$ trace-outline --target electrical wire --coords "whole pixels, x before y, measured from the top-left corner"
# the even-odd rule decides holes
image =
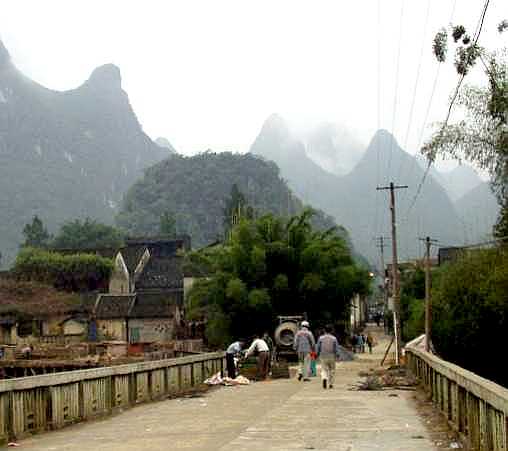
[[[449,106],[446,118],[441,128],[439,133],[442,133],[447,125],[452,112],[453,106],[458,96],[459,91],[466,74],[461,74],[453,96]],[[415,195],[411,203],[407,214],[409,214],[412,209],[415,205],[426,179],[429,172],[433,161],[429,159],[426,169],[421,180],[419,184]],[[473,46],[476,46],[482,30],[485,16],[489,5],[490,0],[486,0],[476,31],[475,30],[474,42]]]
[[[403,149],[406,150],[410,131],[411,130],[412,120],[418,87],[421,71],[423,57],[425,48],[430,11],[430,0],[427,0],[427,5],[424,24],[423,28],[422,41],[421,48],[420,49],[419,60],[417,68],[415,82],[413,90],[412,99],[409,115],[408,122],[406,130]],[[400,180],[401,173],[406,159],[401,159],[398,172],[396,180]]]
[[[404,0],[401,0],[401,8],[399,26],[399,32],[398,47],[396,67],[396,73],[394,94],[394,98],[392,114],[392,127],[391,132],[392,136],[390,142],[390,151],[387,175],[390,176],[391,170],[391,165],[393,153],[394,137],[395,129],[395,125],[397,110],[397,105],[399,85],[400,60],[401,46],[403,25],[404,7]]]

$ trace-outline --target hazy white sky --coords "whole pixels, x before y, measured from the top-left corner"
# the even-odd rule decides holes
[[[483,6],[483,0],[342,0],[258,0],[249,2],[238,0],[147,0],[3,0],[0,9],[0,35],[18,67],[33,79],[51,88],[65,90],[80,85],[97,65],[112,62],[121,68],[124,88],[145,131],[153,138],[160,136],[168,138],[180,153],[190,154],[210,148],[217,150],[247,151],[266,117],[276,112],[302,127],[324,120],[341,123],[361,131],[365,143],[379,126],[393,131],[400,143],[412,151],[417,147],[437,67],[431,52],[432,38],[440,27],[449,23],[454,2],[456,6],[453,20],[474,30]],[[507,46],[508,33],[497,35],[496,25],[508,16],[508,0],[491,0],[481,39],[483,45],[493,48]],[[444,119],[449,95],[458,80],[450,62],[442,66],[430,115],[430,122]],[[409,118],[422,43],[424,47],[412,119],[408,132]],[[474,72],[469,80],[480,83],[483,74]],[[380,90],[378,91],[378,47],[380,51]],[[378,124],[378,92],[380,100],[380,119]],[[400,50],[399,74],[397,78],[397,61]],[[424,35],[428,7],[428,24]]]

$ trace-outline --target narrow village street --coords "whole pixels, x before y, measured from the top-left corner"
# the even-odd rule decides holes
[[[78,451],[101,450],[191,450],[250,451],[306,449],[352,451],[382,450],[387,451],[427,451],[436,449],[422,419],[417,413],[414,392],[396,390],[368,391],[355,391],[350,388],[361,379],[357,372],[378,366],[389,341],[377,328],[379,342],[372,355],[362,354],[355,362],[340,362],[337,366],[337,382],[333,390],[323,390],[319,378],[313,378],[309,383],[285,379],[254,383],[249,386],[225,387],[211,390],[202,396],[167,400],[138,406],[113,417],[73,426],[58,431],[41,434],[19,442],[23,450],[53,451],[74,450]]]

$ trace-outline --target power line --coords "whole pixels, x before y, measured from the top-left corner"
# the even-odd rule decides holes
[[[401,7],[399,27],[399,33],[398,48],[396,68],[396,73],[395,86],[393,107],[392,118],[392,131],[391,129],[392,138],[390,141],[390,151],[388,168],[387,175],[390,176],[391,170],[391,166],[393,151],[394,139],[395,125],[397,106],[398,91],[399,77],[400,59],[401,45],[403,25],[404,5],[404,0],[401,0]]]
[[[423,141],[424,134],[428,124],[428,120],[430,112],[432,106],[435,93],[440,74],[441,67],[442,65],[438,63],[433,83],[430,97],[428,102],[424,120],[421,128],[419,136],[418,143],[414,150],[408,179],[411,179],[417,162],[416,156],[418,152],[422,145]],[[449,23],[453,23],[457,2],[457,0],[454,0],[450,14]],[[409,208],[406,213],[405,221],[409,220],[408,219],[407,215],[409,215]],[[404,200],[405,200],[407,196],[407,192],[403,192]]]
[[[404,150],[406,150],[410,131],[416,98],[417,91],[421,70],[422,63],[426,40],[430,9],[430,0],[427,0],[427,5],[425,18],[423,30],[422,41],[417,69],[415,82],[413,90],[412,100],[409,115],[404,142]],[[397,175],[397,180],[400,179],[402,168],[404,165],[405,159],[401,159],[401,161]]]
[[[377,25],[378,29],[377,52],[377,130],[380,131],[380,118],[381,116],[380,109],[381,99],[380,101],[381,85],[381,35],[382,37],[381,28],[381,11],[380,0],[377,1]],[[377,160],[376,175],[376,186],[379,186],[380,172],[380,143],[378,138],[376,145]],[[374,226],[373,235],[378,233],[379,210],[378,207],[378,191],[376,191],[375,202],[375,207]]]
[[[458,82],[453,96],[449,106],[446,118],[440,130],[439,134],[442,134],[445,128],[448,124],[449,119],[455,102],[458,96],[459,91],[466,74],[464,72],[460,77]],[[418,186],[416,193],[408,210],[408,215],[414,206],[424,184],[431,167],[432,163],[431,158],[428,161],[427,167],[421,180]],[[477,28],[475,32],[474,41],[473,46],[476,46],[482,30],[485,16],[487,11],[490,0],[486,0]]]

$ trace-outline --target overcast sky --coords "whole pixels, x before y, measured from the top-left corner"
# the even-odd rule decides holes
[[[416,151],[437,68],[431,52],[432,38],[438,29],[450,22],[454,0],[370,0],[340,1],[258,0],[249,2],[238,0],[159,0],[43,0],[3,0],[0,9],[0,35],[18,67],[28,76],[50,88],[64,90],[79,86],[96,66],[111,62],[120,66],[124,88],[145,131],[153,138],[164,135],[180,153],[191,154],[208,149],[246,152],[266,118],[275,111],[303,128],[321,121],[337,122],[357,130],[366,144],[379,125],[393,132],[402,146],[407,140],[407,151]],[[498,23],[508,17],[508,0],[491,0],[480,43],[491,48],[507,46],[508,32],[501,36],[495,30]],[[458,80],[450,62],[441,68],[430,116],[430,122],[444,119],[449,95]],[[483,6],[483,0],[457,0],[453,20],[474,30]],[[408,131],[408,122],[423,43],[423,52],[412,120]],[[483,74],[474,72],[468,80],[481,83]],[[378,87],[378,47],[380,51],[380,91]],[[378,124],[378,91],[380,100],[380,119]],[[428,7],[428,24],[424,33]]]

